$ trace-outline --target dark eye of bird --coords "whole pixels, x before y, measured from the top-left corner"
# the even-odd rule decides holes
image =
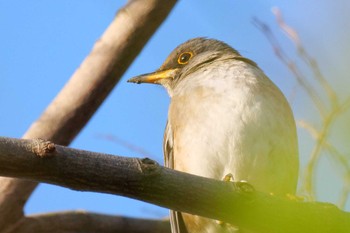
[[[193,56],[193,53],[191,52],[185,52],[181,54],[180,55],[178,58],[178,63],[181,64],[187,64],[192,56]]]

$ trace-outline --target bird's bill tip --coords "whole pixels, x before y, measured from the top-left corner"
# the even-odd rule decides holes
[[[140,84],[143,83],[149,83],[158,84],[160,80],[171,78],[174,78],[175,74],[176,74],[178,69],[170,69],[166,70],[158,71],[151,73],[145,74],[134,77],[126,81],[128,82]]]

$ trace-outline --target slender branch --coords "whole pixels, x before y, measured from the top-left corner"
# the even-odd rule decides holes
[[[330,154],[340,166],[340,167],[344,168],[343,175],[342,174],[343,180],[343,186],[341,192],[340,190],[340,195],[338,203],[338,207],[342,209],[344,209],[347,201],[349,199],[350,193],[350,163],[348,159],[349,156],[346,156],[346,155],[339,152],[332,144],[326,143],[325,143],[324,147],[328,150]]]
[[[127,149],[131,152],[139,154],[142,154],[143,156],[150,157],[156,157],[147,151],[143,148],[133,144],[115,135],[109,134],[97,134],[96,137],[100,139],[102,139],[113,142],[114,143],[121,146],[122,147]]]
[[[338,104],[338,98],[334,90],[329,83],[324,77],[321,71],[320,70],[316,60],[310,56],[306,49],[304,47],[296,30],[290,26],[284,21],[281,10],[277,7],[274,7],[272,10],[276,18],[276,20],[279,26],[288,36],[293,43],[294,43],[299,55],[303,60],[311,69],[314,75],[314,77],[318,82],[323,87],[327,94],[329,99],[335,108]]]
[[[284,63],[293,74],[297,81],[300,86],[304,88],[304,89],[311,99],[322,116],[324,116],[326,112],[326,107],[323,103],[315,88],[311,85],[305,77],[300,71],[294,62],[289,58],[280,45],[278,41],[274,35],[269,27],[263,22],[256,18],[254,18],[253,23],[258,29],[262,31],[270,43],[274,51],[276,56]]]
[[[330,115],[323,123],[323,125],[321,130],[316,141],[316,144],[311,153],[309,161],[305,169],[304,181],[302,187],[302,191],[306,191],[310,196],[311,200],[315,200],[314,176],[315,168],[319,159],[321,152],[323,146],[327,139],[331,125],[332,122],[333,124],[333,117],[336,115]]]
[[[294,44],[298,52],[299,56],[308,66],[313,73],[314,78],[320,86],[324,89],[327,94],[327,99],[330,104],[330,108],[327,109],[326,105],[321,100],[321,96],[317,91],[308,81],[306,77],[300,71],[296,65],[286,54],[282,49],[274,35],[268,26],[264,23],[257,19],[253,19],[255,24],[266,36],[273,48],[277,56],[289,69],[294,75],[299,84],[306,92],[309,96],[320,113],[322,121],[322,127],[318,130],[305,122],[301,122],[301,125],[307,129],[315,139],[316,143],[311,153],[308,163],[304,172],[304,180],[301,188],[303,193],[308,194],[311,199],[314,200],[316,195],[314,181],[314,176],[315,170],[323,149],[327,147],[327,140],[332,126],[338,116],[349,109],[350,105],[350,97],[341,104],[339,104],[339,99],[334,90],[325,78],[320,70],[316,61],[307,51],[303,45],[296,30],[287,24],[283,19],[281,11],[277,8],[273,8],[273,12],[276,16],[276,20],[279,26],[287,35]],[[348,191],[348,182],[344,181],[341,200],[345,200],[344,196]],[[341,164],[345,168],[347,174],[347,164]]]
[[[108,233],[122,232],[133,233],[149,233],[153,232],[162,233],[170,233],[170,225],[168,220],[151,220],[131,218],[100,214],[81,211],[71,211],[67,212],[60,212],[27,216],[12,229],[6,233],[12,232],[21,233],[48,233],[46,232],[55,233],[62,233],[66,232],[83,233],[89,232]]]
[[[49,139],[57,143],[64,145],[68,145],[88,121],[118,81],[131,63],[151,36],[167,16],[177,0],[161,1],[163,0],[148,0],[146,5],[144,0],[133,0],[120,10],[101,38],[97,41],[90,54],[83,62],[66,85],[35,123],[33,123],[29,130],[25,133],[24,138],[42,138]],[[38,183],[14,179],[0,178],[0,231],[17,221],[23,216],[23,206],[30,195]]]
[[[350,191],[350,165],[348,160],[348,156],[338,151],[333,145],[328,142],[325,141],[322,146],[327,150],[333,159],[337,162],[339,166],[344,168],[343,181],[343,186],[340,195],[338,203],[338,207],[342,209],[344,209],[347,201],[349,199]],[[298,121],[298,125],[302,127],[307,130],[312,137],[316,140],[320,137],[319,133],[313,126],[308,123],[304,121]]]
[[[350,228],[350,213],[342,212],[333,205],[313,202],[304,202],[273,196],[255,191],[249,184],[238,182],[234,183],[215,180],[188,174],[163,167],[148,159],[129,158],[78,150],[56,145],[40,140],[21,140],[5,138],[0,138],[0,175],[19,177],[58,185],[81,191],[90,191],[116,194],[144,201],[179,211],[190,213],[231,223],[243,229],[265,233],[283,232],[287,233],[302,232],[347,232]]]
[[[340,197],[338,203],[339,208],[344,209],[347,202],[349,198],[350,192],[350,172],[348,171],[347,171],[344,176],[344,184],[340,194]]]
[[[347,98],[340,106],[339,109],[340,113],[342,113],[348,111],[350,107],[350,96],[348,97]]]
[[[276,7],[272,9],[276,17],[277,22],[280,27],[288,36],[293,43],[294,43],[300,57],[308,66],[313,73],[314,78],[320,86],[324,89],[327,94],[327,99],[330,104],[330,109],[322,114],[322,127],[317,134],[316,144],[311,154],[310,159],[305,170],[305,176],[303,186],[302,185],[303,190],[309,193],[312,199],[315,199],[314,175],[316,166],[321,154],[322,149],[328,145],[327,139],[331,128],[337,117],[348,108],[348,100],[347,100],[339,106],[339,99],[334,90],[325,78],[320,70],[316,60],[311,56],[309,54],[303,45],[296,30],[287,24],[283,19],[281,11]],[[342,163],[341,166],[345,167],[346,171],[341,199],[341,205],[343,205],[345,200],[344,195],[349,192],[347,177],[348,175],[347,163]],[[336,160],[340,157],[335,156]]]
[[[317,140],[319,137],[319,133],[317,129],[310,123],[305,121],[306,120],[298,120],[297,123],[298,126],[305,129],[310,134],[314,140]]]
[[[328,139],[330,129],[332,125],[335,121],[338,116],[345,111],[348,110],[349,106],[348,100],[346,101],[340,105],[334,105],[334,106],[331,111],[328,112],[326,117],[323,121],[322,127],[320,130],[319,135],[316,141],[316,144],[311,154],[310,159],[306,167],[305,172],[305,176],[304,180],[303,187],[302,189],[308,191],[309,194],[310,192],[311,198],[315,198],[315,190],[313,182],[313,178],[315,170],[316,165],[319,159],[322,147],[324,147],[327,143],[327,137]]]

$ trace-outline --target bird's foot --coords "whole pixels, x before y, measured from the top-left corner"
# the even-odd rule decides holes
[[[226,174],[222,180],[226,182],[228,182],[232,181],[233,182],[234,180],[233,175],[231,173],[227,173],[229,174]]]
[[[245,192],[253,192],[255,191],[254,187],[247,182],[248,181],[242,180],[238,181],[234,181],[234,178],[232,174],[231,173],[227,173],[229,174],[226,174],[222,180],[222,181],[227,182],[232,182],[235,188],[240,191]],[[229,232],[232,232],[239,233],[240,231],[238,227],[234,226],[231,224],[226,223],[222,221],[216,220],[216,223],[220,225],[222,227],[228,227],[232,230]]]
[[[234,183],[234,185],[239,191],[248,192],[248,193],[251,192],[255,191],[254,187],[245,180],[235,181],[233,175],[231,173],[227,173],[222,180],[226,182],[230,182]]]
[[[222,180],[222,181],[227,182],[233,182],[234,180],[233,175],[231,173],[227,173],[229,174],[226,174]],[[218,220],[215,222],[221,226],[227,225],[226,224],[226,223],[222,221]]]
[[[229,174],[226,174],[222,180],[222,181],[227,182],[232,182],[237,189],[241,191],[248,192],[253,192],[254,190],[253,186],[250,185],[247,181],[243,180],[238,181],[234,181],[234,178],[232,174],[231,173],[227,173]],[[226,226],[228,224],[222,221],[217,220],[216,222],[220,225],[222,226]]]

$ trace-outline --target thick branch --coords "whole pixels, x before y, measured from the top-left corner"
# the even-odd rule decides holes
[[[61,145],[68,145],[90,118],[119,80],[134,59],[139,53],[145,44],[170,11],[175,2],[174,0],[170,1],[150,0],[146,1],[142,0],[130,1],[125,7],[120,10],[101,38],[97,41],[88,57],[83,62],[73,75],[69,81],[48,107],[39,119],[31,127],[23,138],[45,138]]]
[[[116,194],[144,201],[176,210],[221,220],[249,230],[272,233],[277,232],[291,233],[298,232],[349,232],[350,226],[350,214],[341,211],[333,205],[320,203],[292,201],[284,198],[275,197],[254,191],[249,185],[240,183],[230,183],[209,179],[188,174],[162,167],[151,160],[147,159],[128,158],[77,150],[56,145],[55,148],[49,143],[38,140],[19,140],[4,138],[0,140],[0,175],[19,177],[59,185],[81,191],[91,191]]]
[[[158,221],[160,220],[150,220],[131,218],[122,217],[77,211],[73,212],[63,212],[35,215],[26,217],[14,228],[12,232],[21,233],[65,233],[93,233],[97,232],[102,233],[114,233],[118,232],[137,233],[148,233],[152,232],[163,233],[170,233],[170,225],[168,220]]]
[[[175,0],[164,1],[160,0],[135,0],[129,2],[125,7],[120,10],[113,21],[102,36],[96,43],[90,54],[84,61],[66,85],[41,116],[30,128],[23,137],[25,138],[42,138],[49,139],[59,144],[68,145],[84,126],[121,77],[131,63],[154,32],[166,17],[175,3]],[[38,183],[14,179],[0,178],[0,231],[18,220],[23,216],[22,209],[27,199]]]

